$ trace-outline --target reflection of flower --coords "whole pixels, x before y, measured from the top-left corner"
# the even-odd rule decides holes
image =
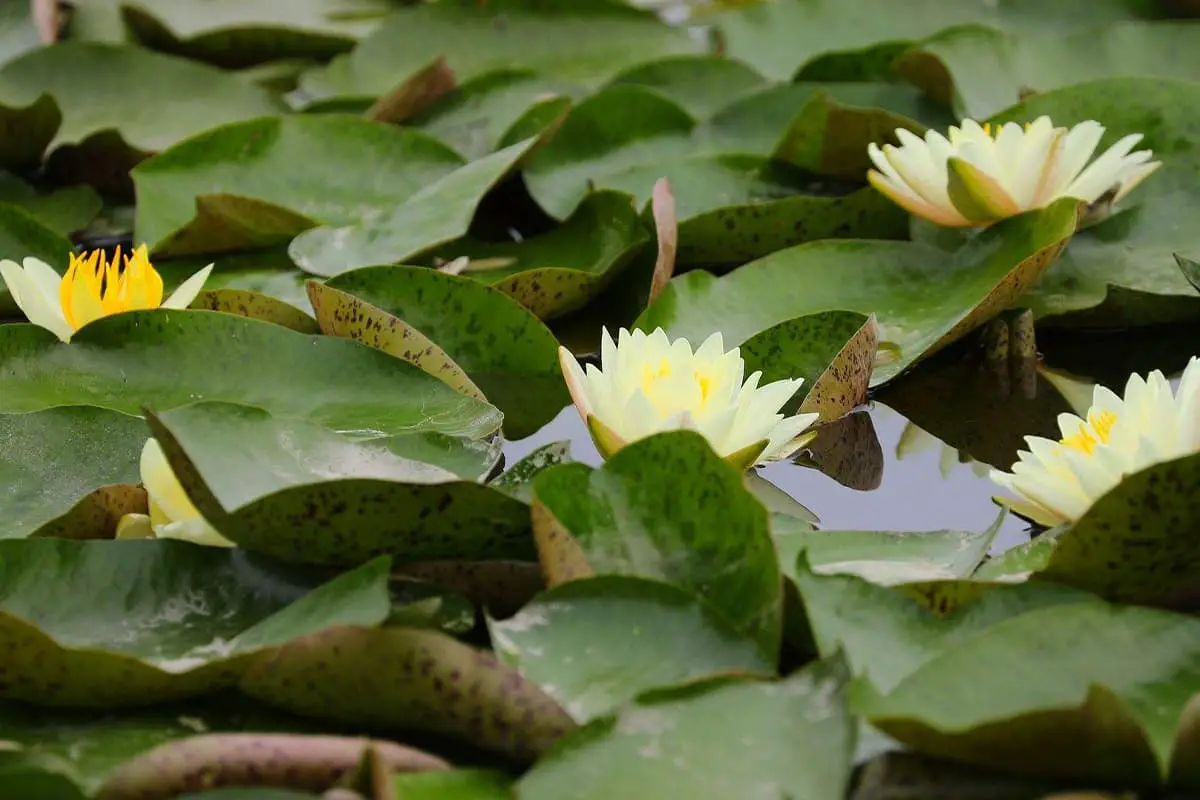
[[[867,173],[871,185],[910,212],[945,227],[980,227],[1028,210],[1043,207],[1062,197],[1073,197],[1091,204],[1113,190],[1115,203],[1162,164],[1150,161],[1152,151],[1129,152],[1143,138],[1141,134],[1126,135],[1088,166],[1105,128],[1095,121],[1085,121],[1070,129],[1053,127],[1048,116],[1022,126],[1010,122],[996,128],[994,136],[990,125],[964,120],[961,128],[949,127],[949,139],[936,131],[927,131],[924,140],[901,128],[895,132],[902,146],[870,144],[868,153],[876,168]]]
[[[234,543],[225,538],[206,521],[188,497],[173,472],[157,440],[149,438],[143,449],[140,462],[141,479],[148,495],[150,515],[126,514],[118,523],[117,538],[128,539],[157,537],[182,540],[204,545],[233,547]]]
[[[817,414],[802,414],[787,418],[778,411],[798,390],[803,379],[777,381],[759,388],[760,372],[755,372],[743,383],[745,365],[737,347],[725,353],[721,333],[713,333],[694,353],[687,339],[669,340],[662,328],[648,334],[620,329],[616,344],[606,329],[603,333],[600,370],[590,364],[585,372],[568,350],[560,347],[560,363],[573,400],[604,458],[609,456],[626,443],[663,431],[688,428],[703,434],[718,454],[740,467],[786,458],[809,438],[799,436],[818,418]]]
[[[36,258],[26,257],[21,266],[10,260],[0,261],[0,272],[15,301],[31,323],[50,330],[65,342],[81,327],[99,318],[126,311],[162,308],[182,309],[187,307],[196,297],[212,269],[211,264],[190,277],[167,300],[163,302],[163,281],[149,261],[144,244],[126,257],[122,267],[120,248],[109,261],[102,251],[94,250],[85,256],[72,254],[68,271],[60,278],[53,268]]]
[[[1146,380],[1135,374],[1128,379],[1123,399],[1104,386],[1097,386],[1085,419],[1072,414],[1060,414],[1059,423],[1063,438],[1058,442],[1038,437],[1026,437],[1030,451],[1021,451],[1011,473],[992,471],[992,480],[1021,497],[995,499],[1015,512],[1047,527],[1078,519],[1094,501],[1117,485],[1123,477],[1158,463],[1200,451],[1200,357],[1192,357],[1174,394],[1161,371],[1153,371]]]

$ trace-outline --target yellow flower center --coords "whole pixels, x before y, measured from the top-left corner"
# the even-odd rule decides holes
[[[163,281],[150,262],[144,245],[139,247],[121,263],[121,253],[118,247],[111,260],[107,259],[102,251],[94,250],[84,256],[72,255],[70,265],[58,288],[64,317],[72,329],[76,330],[99,318],[126,311],[159,308],[163,298]]]
[[[1117,420],[1115,413],[1110,410],[1092,410],[1086,422],[1081,422],[1077,432],[1061,440],[1061,444],[1089,455],[1093,454],[1097,446],[1109,443],[1112,427]]]
[[[652,394],[655,383],[664,378],[669,377],[671,373],[671,369],[669,361],[664,358],[660,362],[656,370],[651,364],[644,364],[642,370],[642,385],[643,391],[648,397]]]

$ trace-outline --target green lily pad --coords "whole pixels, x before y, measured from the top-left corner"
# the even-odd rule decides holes
[[[609,575],[563,584],[543,593],[507,621],[489,621],[489,631],[499,659],[544,688],[581,724],[614,711],[646,690],[695,681],[720,674],[774,674],[775,664],[762,655],[755,643],[739,635],[699,597],[669,584],[633,577]]]
[[[427,430],[479,439],[498,429],[501,415],[491,406],[466,397],[403,361],[349,341],[302,334],[265,322],[216,311],[137,311],[103,318],[81,329],[68,345],[60,342],[51,333],[30,325],[0,325],[0,377],[5,385],[0,412],[23,412],[70,404],[93,405],[137,415],[144,406],[163,411],[200,400],[253,404],[281,416],[306,419],[363,437]]]
[[[877,47],[882,43],[897,45],[925,38],[949,26],[977,22],[1020,31],[1043,29],[1064,30],[1134,17],[1128,0],[1074,0],[1050,4],[1029,0],[1013,0],[1003,3],[962,3],[955,0],[917,0],[900,5],[886,0],[860,0],[850,7],[836,0],[780,0],[768,4],[743,4],[717,18],[728,56],[744,61],[772,79],[790,81],[803,65],[824,54]]]
[[[1188,282],[1200,293],[1200,263],[1175,254],[1176,261]]]
[[[525,502],[532,503],[533,494],[532,481],[543,471],[559,464],[572,462],[570,441],[550,442],[537,448],[524,457],[492,482],[493,486],[509,493]]]
[[[1200,573],[1200,550],[1191,534],[1200,526],[1200,497],[1195,489],[1200,483],[1200,455],[1193,454],[1144,469],[1126,477],[1120,484],[1097,500],[1079,520],[1059,536],[1046,564],[1032,577],[1076,586],[1117,602],[1174,607],[1195,608],[1200,601],[1196,578]]]
[[[346,226],[368,223],[389,214],[427,186],[447,177],[466,162],[442,142],[420,132],[344,115],[304,115],[300,116],[262,118],[211,129],[140,164],[131,174],[138,192],[136,239],[149,245],[153,255],[167,256],[242,250],[285,244],[297,235],[317,225]],[[297,171],[298,164],[310,165]]]
[[[581,90],[563,81],[541,76],[528,70],[498,70],[488,72],[455,88],[408,122],[446,143],[469,160],[479,159],[502,147],[508,133],[533,106],[556,99],[569,99]]]
[[[384,267],[355,270],[330,279],[328,286],[353,295],[390,314],[436,343],[470,378],[486,397],[504,413],[504,432],[511,440],[530,436],[556,416],[570,401],[558,362],[558,341],[536,316],[503,293],[471,279],[420,267]]]
[[[253,292],[275,298],[307,314],[313,312],[304,286],[311,276],[299,270],[287,255],[285,247],[237,253],[216,254],[155,261],[155,266],[162,276],[168,292],[199,270],[212,262],[214,269],[205,283],[206,291],[232,290]]]
[[[398,796],[408,800],[508,800],[511,796],[511,779],[502,773],[493,771],[473,769],[458,769],[445,772],[434,772],[399,774],[393,776],[393,786]]]
[[[59,407],[26,414],[0,414],[0,505],[0,516],[4,521],[0,539],[24,538],[46,528],[72,534],[71,538],[92,538],[115,529],[103,502],[107,496],[97,490],[140,483],[138,460],[148,432],[143,419],[93,407]]]
[[[650,89],[669,98],[695,119],[706,119],[728,105],[737,98],[765,89],[771,83],[755,70],[742,62],[719,56],[695,54],[691,55],[679,55],[633,65],[612,79],[610,85],[635,85]]]
[[[226,288],[201,291],[189,307],[193,309],[202,309],[224,312],[273,323],[301,333],[319,333],[320,329],[316,321],[306,313],[283,301],[269,295],[247,290]]]
[[[440,633],[424,630],[346,626],[295,642],[256,660],[240,680],[240,690],[273,706],[305,716],[385,730],[423,730],[458,736],[474,745],[497,751],[519,760],[532,760],[574,725],[569,716],[537,686],[498,662],[491,653],[470,647]]]
[[[676,793],[698,800],[719,800],[747,796],[810,798],[814,800],[841,800],[847,791],[856,731],[848,712],[845,691],[846,669],[840,660],[817,663],[781,681],[717,680],[647,695],[612,716],[595,721],[568,736],[517,783],[518,796],[532,800],[597,800],[616,797],[665,797]]]
[[[563,316],[586,305],[612,283],[647,244],[650,236],[630,197],[625,193],[602,190],[590,194],[564,223],[546,233],[517,242],[490,243],[467,238],[457,240],[439,249],[435,255],[446,260],[464,257],[469,259],[463,274],[494,287],[518,302],[540,319],[547,320]]]
[[[954,105],[961,116],[982,119],[1019,102],[1025,94],[1047,91],[1106,77],[1133,76],[1192,79],[1200,70],[1200,29],[1174,22],[1121,21],[1106,25],[1083,28],[1065,33],[1058,29],[1015,34],[980,25],[966,25],[942,31],[902,55],[895,64],[895,69],[941,102]]]
[[[804,382],[796,396],[784,407],[789,413],[794,409],[820,413],[820,422],[830,422],[845,415],[865,401],[877,344],[878,330],[872,318],[853,312],[830,311],[803,316],[776,325],[751,337],[740,346],[747,372],[762,371],[760,386],[779,380],[802,378]]]
[[[394,6],[386,0],[304,0],[297,2],[262,0],[209,3],[200,8],[187,0],[143,0],[143,3],[121,3],[121,15],[126,27],[137,40],[150,48],[234,69],[269,61],[293,58],[326,58],[350,50],[356,41],[372,31]]]
[[[243,551],[164,540],[82,542],[37,538],[0,541],[0,624],[4,629],[6,677],[0,684],[0,697],[42,705],[104,708],[141,705],[189,696],[234,684],[252,654],[336,625],[377,625],[388,615],[387,559],[378,559],[322,585],[324,577],[249,559]]]
[[[1018,298],[1026,287],[1046,270],[1075,228],[1076,202],[1066,198],[1044,210],[1025,214],[995,225],[950,254],[917,243],[864,241],[818,241],[774,253],[720,278],[697,270],[675,278],[635,324],[643,330],[663,327],[673,336],[699,342],[716,329],[723,332],[727,345],[739,344],[781,322],[825,310],[849,310],[877,314],[881,340],[899,348],[896,357],[876,367],[872,382],[877,385],[896,376],[906,368],[984,323]]]
[[[86,227],[101,212],[102,200],[89,186],[72,186],[41,194],[31,186],[14,177],[0,174],[0,202],[17,206],[39,222],[60,235],[67,236]]]
[[[52,149],[89,143],[114,161],[131,166],[147,154],[160,151],[209,127],[248,118],[279,113],[281,107],[266,92],[218,69],[146,50],[88,42],[66,42],[36,50],[0,68],[0,102],[12,115],[18,108],[26,111],[12,120],[23,136],[40,137],[48,111],[37,99],[49,94],[61,112],[61,124],[52,140],[45,145]],[[144,109],[158,109],[170,107],[171,113],[144,113]]]
[[[744,488],[740,472],[717,456],[702,435],[689,431],[671,431],[629,443],[598,469],[575,463],[554,467],[534,479],[534,532],[548,585],[592,574],[636,576],[665,582],[700,595],[740,634],[752,638],[765,658],[773,661],[779,649],[782,599],[778,560],[769,534],[766,508]]]
[[[149,417],[151,426],[180,482],[198,508],[217,530],[243,547],[294,563],[355,565],[383,552],[395,555],[397,563],[452,558],[475,559],[532,557],[528,505],[473,480],[464,480],[440,467],[406,458],[401,443],[378,439],[358,443],[314,424],[275,418],[258,409],[206,402]]]
[[[21,208],[0,201],[0,258],[8,258],[20,263],[26,257],[38,258],[61,272],[66,269],[72,249],[70,241],[50,228]],[[20,312],[1,277],[0,279],[0,314],[0,319],[19,316]]]
[[[297,265],[311,273],[328,277],[359,267],[405,261],[465,234],[483,195],[514,169],[539,140],[531,137],[464,166],[425,186],[389,212],[365,222],[339,226],[319,226],[296,236],[289,248],[289,254]]]
[[[1118,205],[1110,217],[1078,232],[1060,260],[1020,302],[1049,324],[1106,327],[1153,324],[1200,317],[1200,298],[1182,273],[1172,255],[1198,246],[1193,219],[1200,202],[1196,181],[1200,173],[1200,157],[1189,143],[1200,131],[1200,85],[1191,82],[1148,78],[1118,78],[1096,81],[1034,96],[992,121],[1026,121],[1049,113],[1057,125],[1072,125],[1093,118],[1109,128],[1099,146],[1104,148],[1128,133],[1146,134],[1139,147],[1151,148],[1164,165]]]
[[[529,69],[577,83],[597,85],[631,65],[656,57],[700,51],[701,47],[684,32],[661,24],[653,15],[602,0],[581,0],[567,6],[547,5],[537,0],[492,0],[485,4],[417,5],[397,12],[350,54],[304,76],[300,87],[312,97],[380,95],[434,58],[443,55],[462,83],[498,69]]]

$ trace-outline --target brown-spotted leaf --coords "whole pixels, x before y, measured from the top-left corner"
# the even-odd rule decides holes
[[[398,575],[414,578],[448,588],[460,593],[474,604],[486,608],[493,618],[502,618],[513,614],[545,587],[538,563],[523,561],[466,561],[444,560],[407,564],[397,570]]]
[[[398,628],[377,629],[347,626],[293,642],[255,661],[243,676],[239,688],[255,698],[297,714],[383,730],[417,729],[455,736],[522,761],[531,760],[548,749],[558,737],[576,727],[567,713],[538,687],[498,662],[490,652],[479,650],[434,631]]]
[[[98,488],[84,497],[66,513],[40,527],[34,535],[45,537],[69,539],[108,539],[113,537],[118,523],[123,515],[133,513],[148,514],[148,502],[145,490],[140,485],[118,484]]]
[[[574,580],[592,577],[595,573],[588,561],[586,553],[568,530],[557,519],[550,510],[535,497],[532,509],[532,525],[544,582],[549,588]]]
[[[190,308],[224,312],[267,321],[303,333],[321,333],[320,328],[313,318],[299,309],[277,298],[262,293],[243,289],[221,288],[202,291],[191,304]]]
[[[861,491],[875,490],[881,484],[885,462],[882,449],[870,414],[866,410],[851,413],[820,427],[815,438],[801,453],[799,463],[812,467],[831,477],[844,486]]]

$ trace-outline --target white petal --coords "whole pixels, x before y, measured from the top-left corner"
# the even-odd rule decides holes
[[[161,308],[174,309],[185,309],[190,305],[203,288],[205,282],[211,273],[214,265],[210,264],[190,277],[182,284],[161,304]]]
[[[62,315],[61,307],[56,298],[53,305],[46,299],[38,282],[12,261],[0,261],[0,275],[4,280],[14,301],[25,315],[29,322],[52,332],[63,342],[69,341],[74,331]]]
[[[1062,196],[1074,197],[1087,202],[1092,203],[1109,190],[1120,185],[1120,177],[1124,160],[1129,152],[1142,138],[1142,134],[1131,134],[1121,139],[1079,174],[1062,193]]]
[[[1048,178],[1045,189],[1048,198],[1062,196],[1065,190],[1076,178],[1091,158],[1103,135],[1105,129],[1098,122],[1088,120],[1075,126],[1061,138],[1060,154],[1052,175]]]

